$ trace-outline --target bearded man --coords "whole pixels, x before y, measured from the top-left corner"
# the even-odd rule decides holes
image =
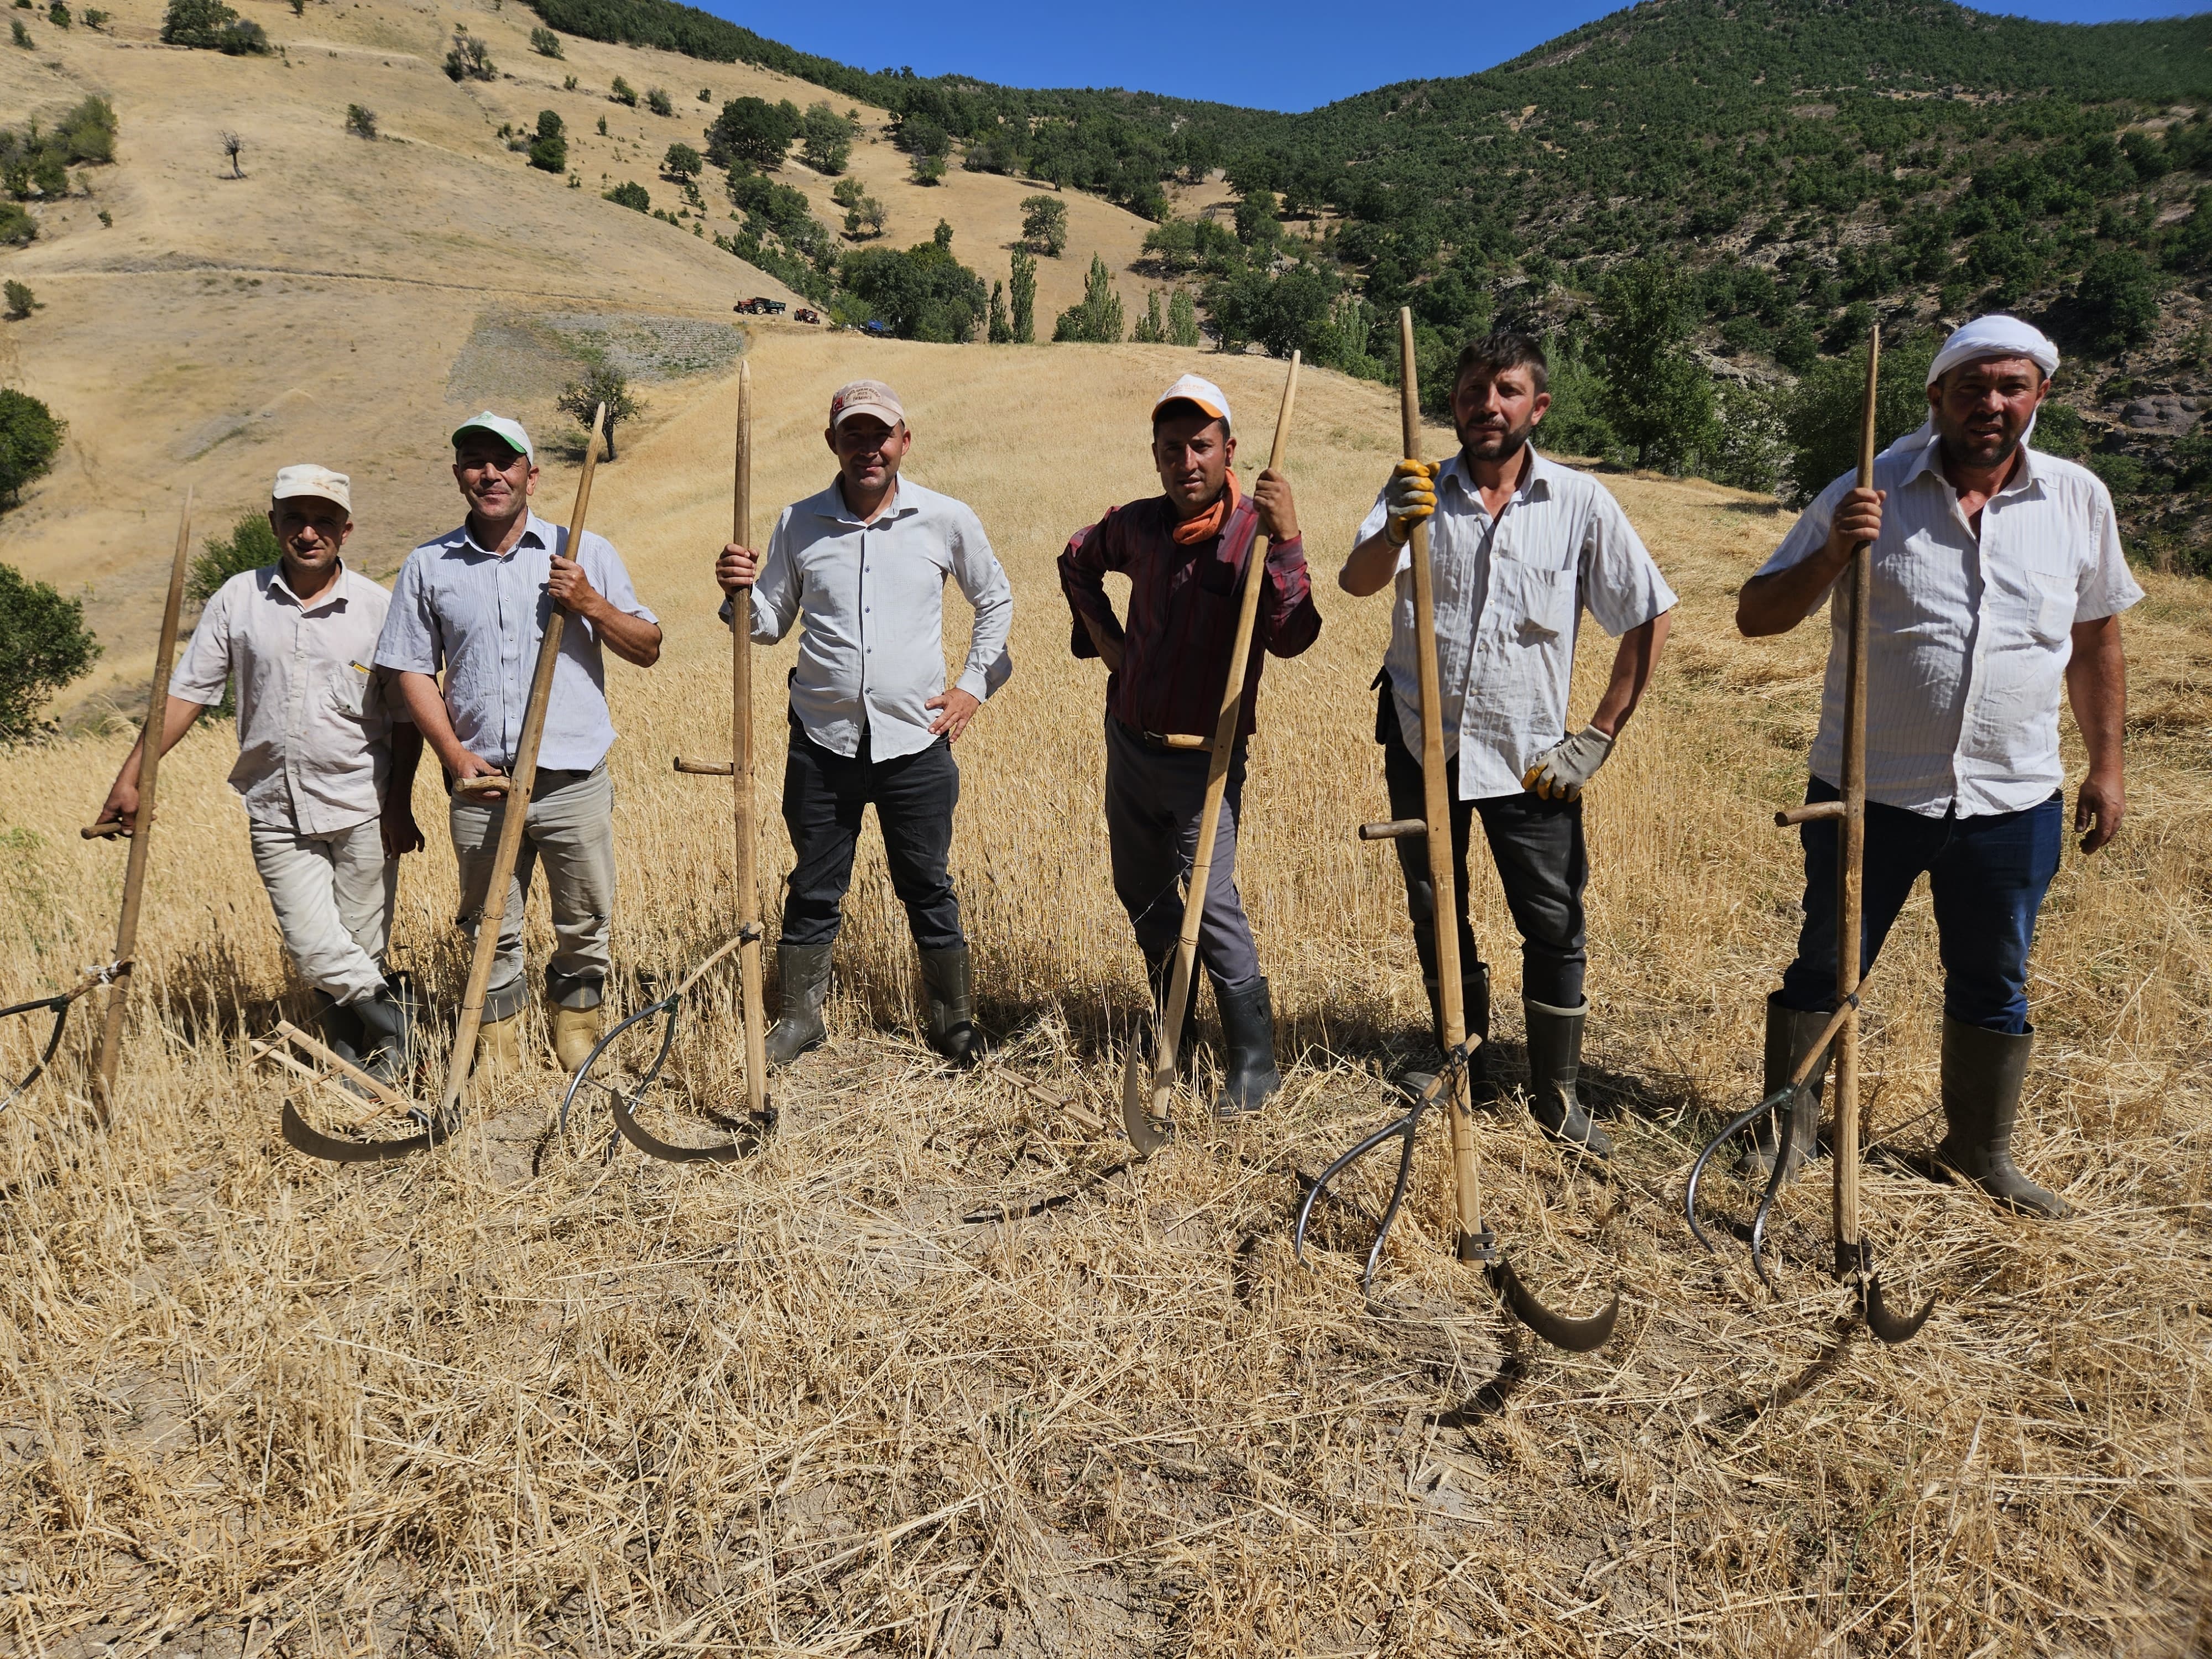
[[[2030,448],[2027,441],[2060,359],[2053,343],[2031,325],[2001,314],[1974,319],[1952,335],[1927,372],[1928,422],[1878,457],[1871,489],[1848,473],[1827,486],[1740,595],[1737,625],[1750,638],[1787,633],[1822,604],[1860,543],[1871,543],[1862,961],[1868,971],[1919,875],[1928,873],[1946,983],[1940,1084],[1947,1129],[1937,1159],[2014,1211],[2055,1219],[2068,1213],[2064,1201],[2016,1170],[2010,1150],[2033,1037],[2025,988],[2034,921],[2059,862],[2065,830],[2058,719],[2062,684],[2081,728],[2088,761],[2073,819],[2085,855],[2110,842],[2125,814],[2122,755],[2126,681],[2118,616],[2143,596],[2127,569],[2106,486],[2087,469]],[[1824,819],[1800,826],[1807,873],[1798,953],[1767,1005],[1765,1069],[1769,1091],[1781,1085],[1817,1039],[1836,1003],[1838,823]],[[1807,801],[1839,799],[1847,617],[1836,617]],[[1808,1093],[1792,1126],[1789,1176],[1812,1152],[1818,1121],[1818,1094]],[[1767,1125],[1748,1162],[1757,1174],[1771,1174],[1779,1135]]]
[[[1528,335],[1504,331],[1465,346],[1455,369],[1451,404],[1461,453],[1443,465],[1402,459],[1363,524],[1338,580],[1344,592],[1364,597],[1395,582],[1392,641],[1377,679],[1377,725],[1392,817],[1425,816],[1414,605],[1408,542],[1413,525],[1429,520],[1438,681],[1451,811],[1456,914],[1467,1029],[1484,1040],[1471,1063],[1480,1083],[1490,1033],[1490,982],[1468,921],[1468,849],[1473,819],[1479,815],[1522,945],[1522,994],[1533,1116],[1551,1138],[1608,1157],[1613,1142],[1580,1103],[1576,1088],[1588,1011],[1583,892],[1589,874],[1580,797],[1609,754],[1656,670],[1676,599],[1613,497],[1594,478],[1540,457],[1528,440],[1550,406],[1543,348]],[[1396,841],[1437,1041],[1442,1046],[1434,896],[1425,837]],[[1585,726],[1570,733],[1565,715],[1580,615],[1584,609],[1620,642],[1607,686]]]

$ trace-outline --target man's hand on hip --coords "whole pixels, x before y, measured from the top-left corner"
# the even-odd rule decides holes
[[[1537,756],[1523,778],[1524,787],[1543,799],[1576,801],[1587,784],[1608,757],[1614,739],[1591,725],[1565,738]]]
[[[757,582],[759,567],[759,556],[752,550],[733,543],[722,549],[715,562],[714,574],[717,582],[726,593],[733,595],[741,589],[751,587]]]
[[[2075,832],[2081,835],[2081,849],[2084,854],[2094,854],[2116,836],[2126,813],[2124,782],[2120,776],[2092,774],[2085,777],[2078,792],[2074,825]]]
[[[933,734],[945,734],[951,743],[957,743],[980,707],[979,699],[955,686],[926,702],[925,708],[940,711],[929,728]]]

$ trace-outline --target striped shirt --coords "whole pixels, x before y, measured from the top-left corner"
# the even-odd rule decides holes
[[[2143,597],[2125,564],[2106,486],[2085,467],[2023,447],[2014,476],[1983,507],[1978,539],[1940,465],[1941,440],[1893,447],[1876,459],[1875,487],[1888,492],[1873,555],[1868,674],[1867,798],[1929,817],[1975,817],[2028,809],[2063,786],[2057,717],[2074,624],[2119,614]],[[1833,628],[1820,725],[1810,762],[1814,775],[1839,786],[1846,636],[1839,617]],[[1825,545],[1838,502],[1856,483],[1850,473],[1834,481],[1801,517],[1758,574],[1788,569]]]
[[[1061,584],[1072,612],[1071,651],[1079,659],[1100,655],[1085,618],[1123,645],[1122,666],[1108,679],[1107,708],[1112,716],[1139,733],[1212,737],[1218,721],[1239,617],[1243,572],[1259,526],[1250,497],[1239,500],[1216,537],[1184,546],[1171,538],[1177,518],[1165,496],[1110,509],[1098,523],[1075,532],[1058,561]],[[1313,643],[1321,628],[1300,538],[1269,547],[1255,623],[1255,645],[1245,671],[1237,738],[1248,739],[1255,728],[1256,699],[1265,656],[1295,657]],[[1126,574],[1132,582],[1126,629],[1115,617],[1102,580],[1108,572]]]
[[[1443,732],[1447,757],[1457,757],[1459,798],[1480,800],[1518,793],[1535,757],[1565,736],[1570,684],[1581,612],[1585,609],[1608,635],[1617,636],[1671,610],[1678,600],[1617,502],[1595,478],[1543,458],[1530,446],[1518,489],[1492,520],[1460,455],[1445,463],[1438,477],[1429,540]],[[1385,661],[1406,746],[1415,757],[1422,753],[1411,554],[1398,559],[1392,635]],[[1382,531],[1387,514],[1380,494],[1353,539],[1355,548]]]
[[[210,600],[168,684],[168,695],[209,707],[221,702],[227,681],[236,683],[240,752],[228,779],[254,823],[301,835],[322,835],[356,826],[380,815],[389,764],[391,723],[379,676],[369,666],[392,597],[381,586],[341,563],[327,586],[312,601],[301,601],[283,578],[282,563],[234,575]]]

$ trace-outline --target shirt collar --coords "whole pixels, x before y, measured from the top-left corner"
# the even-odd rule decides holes
[[[301,599],[285,580],[282,561],[271,568],[270,587],[279,591],[305,614],[313,614],[345,598],[349,570],[341,556],[329,584],[313,602]]]
[[[524,529],[516,544],[517,550],[525,546],[552,548],[555,544],[552,529],[533,510],[526,513]],[[462,548],[495,558],[503,556],[492,550],[485,547],[475,538],[470,521],[465,519],[459,531]]]
[[[1542,456],[1531,442],[1526,446],[1528,460],[1511,500],[1520,501],[1549,498],[1553,475],[1563,470]],[[1455,480],[1462,492],[1478,506],[1481,503],[1480,492],[1466,464],[1463,453],[1455,453],[1444,465],[1439,477]]]
[[[2042,485],[2042,473],[2036,452],[2024,441],[2018,450],[2020,463],[2004,486],[1995,494],[1997,499],[2024,494]],[[1956,490],[1942,468],[1942,441],[1939,434],[1930,437],[1905,475],[1904,482],[1911,484],[1923,475],[1930,476],[1955,495]]]
[[[895,478],[893,494],[888,507],[872,521],[864,521],[849,508],[843,496],[841,475],[834,477],[829,487],[812,500],[812,507],[817,515],[852,526],[876,526],[919,512],[921,504],[917,498],[918,489],[902,477]]]

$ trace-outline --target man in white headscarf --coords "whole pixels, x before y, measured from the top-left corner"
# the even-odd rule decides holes
[[[2059,361],[2052,343],[2019,319],[1990,315],[1958,329],[1929,367],[1928,423],[1878,456],[1872,489],[1846,473],[1821,493],[1740,595],[1737,624],[1751,638],[1787,632],[1822,604],[1859,542],[1871,541],[1863,963],[1868,969],[1920,873],[1929,874],[1946,983],[1940,1087],[1948,1128],[1937,1159],[2011,1209],[2055,1219],[2069,1212],[2063,1200],[2015,1169],[2010,1146],[2033,1042],[2025,986],[2035,916],[2060,860],[2065,830],[2057,720],[2063,685],[2088,756],[2073,819],[2083,854],[2094,854],[2117,834],[2125,811],[2121,751],[2126,684],[2118,615],[2142,596],[2124,559],[2108,490],[2093,472],[2026,444]],[[1779,1086],[1816,1040],[1835,1004],[1838,824],[1829,819],[1801,826],[1807,877],[1798,954],[1768,1003],[1765,1064],[1769,1091]],[[1838,799],[1846,638],[1837,618],[1807,801]],[[1791,1131],[1790,1164],[1810,1154],[1818,1121],[1818,1094],[1802,1103]],[[1748,1162],[1757,1174],[1771,1172],[1778,1136],[1769,1123]]]

